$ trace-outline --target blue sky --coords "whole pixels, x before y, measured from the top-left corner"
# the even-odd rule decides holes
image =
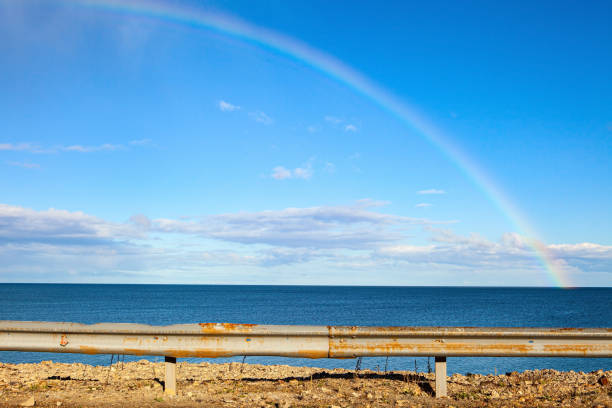
[[[483,188],[455,158],[381,104],[304,61],[254,42],[194,25],[120,10],[86,4],[82,1],[0,0],[0,281],[87,282],[439,285],[554,285],[559,283],[544,266],[530,243],[536,240],[563,281],[571,285],[610,286],[612,282],[611,154],[612,150],[612,26],[612,6],[606,2],[547,2],[397,3],[299,1],[238,2],[216,1],[132,2],[146,9],[150,4],[173,10],[213,13],[298,41],[350,67],[408,106],[430,123],[501,191],[517,209],[516,213],[499,206],[489,188]]]

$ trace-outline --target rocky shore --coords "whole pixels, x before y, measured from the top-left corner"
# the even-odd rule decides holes
[[[34,406],[39,407],[193,407],[197,406],[210,407],[408,407],[432,406],[441,407],[473,407],[488,406],[511,407],[542,407],[563,406],[612,407],[612,371],[583,373],[540,370],[498,375],[454,375],[448,378],[448,398],[435,399],[432,395],[433,374],[408,372],[387,372],[335,370],[301,367],[240,364],[179,363],[177,369],[177,396],[167,397],[163,391],[164,364],[142,360],[137,362],[115,364],[111,366],[96,366],[47,362],[36,364],[0,364],[0,407]]]

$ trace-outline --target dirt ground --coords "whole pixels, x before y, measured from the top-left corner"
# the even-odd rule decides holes
[[[433,398],[433,374],[406,372],[385,372],[337,370],[301,367],[240,364],[179,363],[177,369],[177,396],[166,396],[163,389],[164,365],[143,360],[137,362],[116,364],[110,367],[44,362],[37,364],[0,364],[0,407],[34,406],[39,407],[222,407],[422,407],[478,407],[483,406],[516,407],[542,407],[563,406],[612,407],[612,371],[583,373],[542,370],[496,375],[454,375],[448,378],[448,398]]]

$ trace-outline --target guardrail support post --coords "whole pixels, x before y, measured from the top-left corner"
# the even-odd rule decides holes
[[[164,393],[167,395],[176,395],[176,358],[167,356],[165,358],[165,372]]]
[[[435,394],[436,398],[443,397],[447,397],[447,381],[446,376],[447,372],[446,361],[446,356],[435,356]]]

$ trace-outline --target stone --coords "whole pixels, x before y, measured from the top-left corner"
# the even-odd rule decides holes
[[[20,403],[19,406],[26,407],[32,407],[35,405],[35,401],[34,397],[31,397],[26,400]]]
[[[608,378],[604,375],[598,379],[598,383],[603,386],[605,386],[609,384],[609,382]]]

